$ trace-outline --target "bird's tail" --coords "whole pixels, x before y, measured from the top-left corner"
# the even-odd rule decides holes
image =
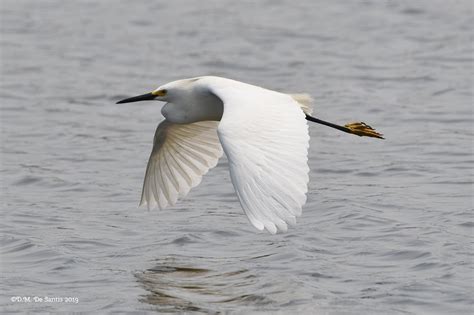
[[[310,115],[312,114],[313,110],[313,98],[308,94],[302,93],[299,93],[295,94],[289,94],[294,100],[298,102],[301,108],[305,114]]]

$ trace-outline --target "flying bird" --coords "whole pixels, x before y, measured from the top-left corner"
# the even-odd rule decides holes
[[[272,234],[287,231],[288,225],[294,225],[306,201],[307,186],[309,179],[308,154],[309,138],[307,121],[313,121],[352,134],[383,139],[382,135],[365,123],[359,122],[341,126],[312,117],[312,98],[306,94],[286,94],[225,78],[210,76],[204,76],[170,82],[149,93],[121,100],[117,104],[151,100],[167,102],[162,108],[161,112],[165,118],[156,129],[153,147],[146,170],[140,204],[147,205],[149,209],[157,207],[161,209],[175,204],[179,197],[184,197],[190,190],[201,182],[202,176],[215,166],[224,151],[229,161],[230,177],[241,205],[251,224],[259,230],[265,229]]]

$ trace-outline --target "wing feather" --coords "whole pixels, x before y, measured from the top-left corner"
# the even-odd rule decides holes
[[[169,205],[174,205],[179,197],[183,197],[194,187],[199,184],[203,176],[211,168],[217,165],[218,160],[223,153],[221,145],[217,136],[218,121],[204,121],[188,124],[174,124],[165,120],[159,124],[155,133],[154,144],[148,163],[144,180],[140,205],[147,205],[150,209],[157,206],[162,209]]]
[[[209,90],[219,97],[224,103],[224,112],[218,128],[218,135],[229,162],[231,179],[240,202],[251,223],[259,230],[267,229],[272,235],[278,231],[286,231],[289,224],[294,226],[297,217],[301,215],[302,207],[306,201],[307,185],[309,180],[308,173],[307,156],[309,144],[308,128],[305,117],[304,111],[309,111],[309,106],[301,106],[293,96],[283,94],[244,84],[238,86],[233,80],[233,84],[210,84]]]

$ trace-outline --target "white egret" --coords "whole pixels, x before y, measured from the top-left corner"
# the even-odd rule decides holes
[[[326,125],[355,135],[382,138],[380,134],[364,123],[356,123],[340,126],[311,117],[311,97],[306,94],[286,94],[224,78],[209,76],[174,81],[161,86],[150,93],[125,99],[117,103],[154,100],[167,102],[161,111],[165,118],[156,129],[153,148],[147,166],[140,204],[162,209],[169,205],[174,205],[178,198],[184,196],[201,181],[203,175],[216,165],[224,151],[228,159],[231,179],[241,205],[253,226],[260,230],[266,229],[274,235],[278,230],[287,231],[287,224],[294,225],[306,201],[309,168],[307,162],[309,140],[307,120]]]

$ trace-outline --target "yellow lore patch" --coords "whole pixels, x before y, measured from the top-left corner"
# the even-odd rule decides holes
[[[166,95],[167,94],[167,90],[165,89],[161,90],[157,90],[150,93],[155,96],[159,96],[161,97]]]

